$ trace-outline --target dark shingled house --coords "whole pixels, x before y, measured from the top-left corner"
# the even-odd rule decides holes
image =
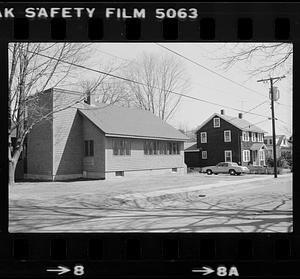
[[[211,165],[214,165],[220,162],[235,162],[246,166],[250,165],[261,166],[265,165],[266,146],[264,143],[264,134],[267,133],[257,126],[242,118],[242,114],[240,112],[237,117],[229,116],[225,115],[224,110],[221,110],[221,114],[215,113],[200,125],[197,129],[197,148],[200,149],[200,167]]]

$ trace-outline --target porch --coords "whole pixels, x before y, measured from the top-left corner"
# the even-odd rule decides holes
[[[251,162],[253,166],[265,166],[266,164],[266,156],[267,148],[265,144],[263,143],[255,143],[251,146],[250,150]]]

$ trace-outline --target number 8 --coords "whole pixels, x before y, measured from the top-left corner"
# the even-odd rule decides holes
[[[83,275],[84,273],[84,267],[81,265],[78,265],[74,266],[74,275],[79,276]]]

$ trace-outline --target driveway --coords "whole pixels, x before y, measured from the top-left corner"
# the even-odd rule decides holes
[[[292,230],[292,174],[280,176],[276,179],[267,175],[256,175],[234,176],[225,175],[209,176],[202,174],[195,173],[184,175],[171,175],[134,178],[117,178],[112,180],[61,182],[18,183],[9,190],[10,206],[10,217],[9,232],[16,232],[160,232],[261,232],[286,232]]]

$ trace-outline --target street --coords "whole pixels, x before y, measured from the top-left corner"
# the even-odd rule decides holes
[[[279,175],[276,180],[270,175],[253,175],[233,176],[225,175],[211,176],[197,173],[182,176],[176,175],[157,176],[134,178],[123,178],[107,181],[45,182],[34,182],[18,183],[9,190],[10,206],[9,211],[10,219],[9,232],[292,232],[292,174]]]

